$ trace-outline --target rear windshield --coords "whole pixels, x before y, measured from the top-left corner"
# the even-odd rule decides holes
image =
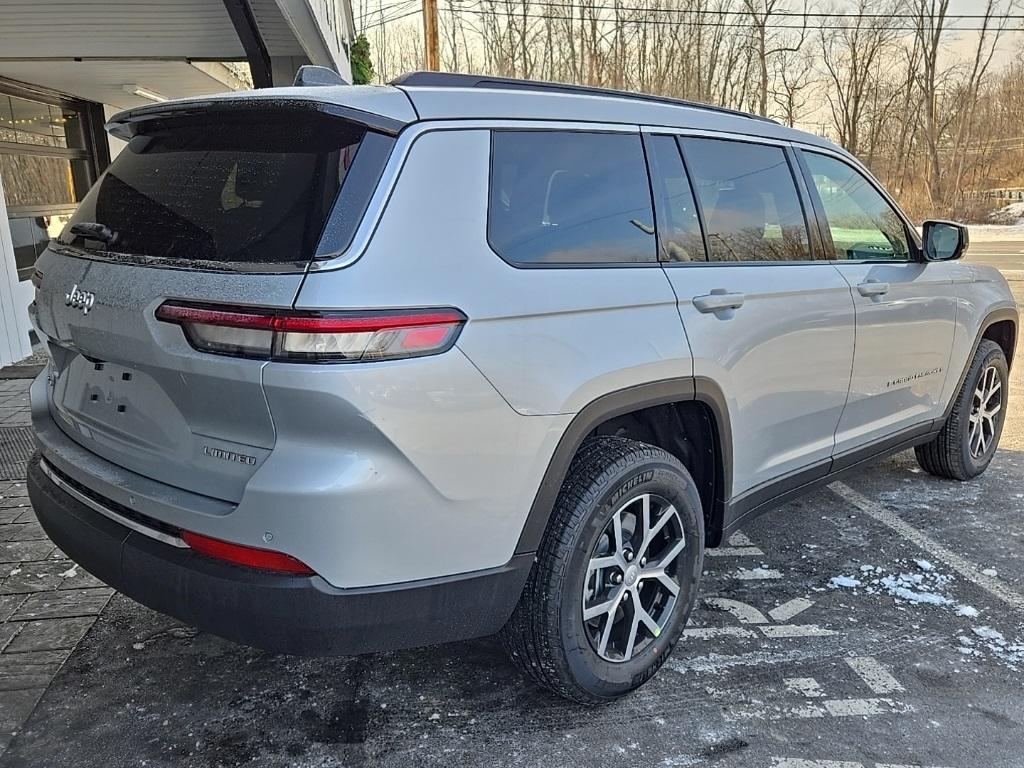
[[[60,242],[100,252],[164,259],[232,263],[279,263],[304,261],[312,258],[323,229],[367,131],[361,127],[327,115],[261,113],[258,118],[233,116],[167,121],[133,137],[86,196],[60,237]]]

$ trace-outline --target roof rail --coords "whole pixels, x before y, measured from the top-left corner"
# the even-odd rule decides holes
[[[444,87],[531,90],[632,99],[679,106],[728,114],[774,123],[772,119],[737,110],[704,103],[642,93],[590,86],[543,81],[458,73],[448,73],[429,71],[415,71],[400,76],[391,81],[388,85],[416,87]]]

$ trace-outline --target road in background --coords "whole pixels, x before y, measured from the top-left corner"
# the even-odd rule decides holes
[[[1016,241],[983,241],[973,243],[968,249],[965,261],[969,263],[987,264],[998,268],[1003,271],[1020,271],[1020,277],[1024,279],[1024,240]]]

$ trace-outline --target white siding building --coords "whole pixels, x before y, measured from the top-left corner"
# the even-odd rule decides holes
[[[119,110],[164,100],[248,87],[247,74],[256,87],[290,84],[299,66],[309,63],[330,67],[350,81],[349,48],[353,33],[351,0],[99,0],[0,0],[0,367],[31,354],[26,308],[33,294],[30,279],[35,259],[51,237],[56,236],[80,199],[118,151],[117,140],[109,140],[102,128],[105,119]]]

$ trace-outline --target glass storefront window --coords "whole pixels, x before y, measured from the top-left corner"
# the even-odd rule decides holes
[[[78,148],[82,146],[80,141],[79,116],[75,111],[14,96],[0,94],[0,141],[48,147],[67,148]]]
[[[76,110],[15,95],[0,92],[0,174],[8,215],[19,279],[28,280],[35,262],[52,238],[58,235],[79,202],[89,189],[93,176],[92,160],[87,153],[82,115]]]

